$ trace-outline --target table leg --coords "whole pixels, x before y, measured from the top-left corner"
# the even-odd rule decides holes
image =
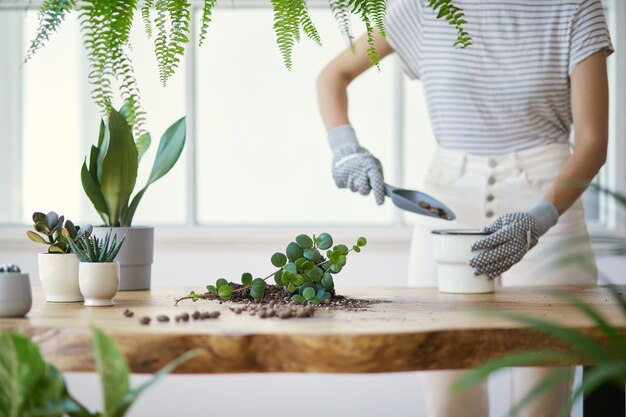
[[[622,417],[626,416],[626,392],[623,387],[619,387],[612,383],[605,383],[599,387],[590,395],[583,399],[583,417]],[[583,380],[594,367],[588,366],[583,366]]]

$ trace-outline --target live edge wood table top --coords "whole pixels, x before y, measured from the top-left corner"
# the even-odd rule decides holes
[[[295,319],[262,319],[245,314],[237,315],[229,310],[230,303],[220,304],[216,301],[185,301],[174,307],[174,299],[188,293],[190,288],[157,288],[147,291],[117,293],[114,307],[87,308],[81,303],[45,303],[42,290],[33,290],[33,308],[25,319],[0,319],[0,330],[14,329],[28,335],[39,345],[45,357],[63,371],[94,371],[90,345],[90,325],[99,326],[114,338],[127,357],[133,373],[152,373],[177,356],[193,348],[205,348],[208,354],[195,358],[176,371],[180,373],[294,372],[359,373],[468,368],[499,355],[521,349],[557,346],[550,338],[499,317],[498,311],[514,311],[556,321],[600,337],[593,324],[575,309],[551,293],[552,288],[499,288],[495,294],[475,295],[443,294],[434,289],[394,288],[339,288],[339,293],[354,298],[380,300],[384,302],[371,305],[367,311],[351,312],[318,310],[313,318]],[[607,289],[600,287],[563,287],[559,289],[578,297],[604,313],[626,334],[626,320]],[[161,323],[154,320],[157,315],[164,314],[171,316],[194,311],[221,311],[220,319]],[[138,323],[141,316],[151,316],[153,320],[147,327]],[[127,307],[136,314],[131,319],[122,314]]]

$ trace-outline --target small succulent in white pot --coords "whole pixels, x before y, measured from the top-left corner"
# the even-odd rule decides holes
[[[77,302],[83,300],[78,283],[78,261],[71,251],[69,241],[84,235],[90,235],[92,231],[92,225],[87,225],[81,228],[65,217],[54,212],[47,213],[35,212],[32,217],[34,231],[28,231],[27,235],[30,240],[47,246],[47,251],[38,254],[39,277],[46,297],[47,302]]]
[[[0,264],[0,317],[21,317],[25,315],[30,311],[32,304],[32,298],[29,274],[21,272],[19,267],[13,264]]]
[[[110,230],[102,239],[95,236],[80,236],[74,240],[69,241],[70,246],[79,260],[79,288],[85,300],[85,306],[97,307],[114,305],[113,298],[118,292],[120,281],[120,264],[115,259],[121,249],[126,237],[124,236],[118,241],[117,236]]]

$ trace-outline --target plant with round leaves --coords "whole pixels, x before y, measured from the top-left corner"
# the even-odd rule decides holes
[[[117,235],[110,229],[103,239],[95,236],[90,236],[82,235],[73,240],[68,240],[73,252],[74,252],[81,262],[94,263],[109,263],[114,261],[122,246],[126,238],[126,234],[118,242]]]
[[[3,263],[5,264],[0,264],[0,273],[20,273],[21,271],[19,267],[17,265],[9,263]]]
[[[92,225],[87,225],[82,228],[63,216],[59,216],[56,212],[50,212],[46,214],[39,212],[35,212],[32,217],[34,223],[33,227],[36,231],[27,231],[28,238],[33,242],[48,245],[48,253],[56,253],[63,254],[71,252],[70,241],[81,236],[89,236],[92,232]]]
[[[248,291],[251,298],[255,300],[260,300],[264,298],[268,279],[274,277],[274,283],[291,295],[291,300],[298,303],[320,304],[327,300],[331,299],[335,291],[333,275],[340,273],[347,263],[347,257],[350,252],[358,253],[368,242],[364,237],[359,237],[351,249],[343,243],[333,246],[334,242],[332,236],[326,232],[316,236],[299,235],[286,246],[285,253],[279,252],[274,253],[270,259],[272,265],[278,269],[264,278],[253,278],[252,274],[245,272],[241,278],[242,287],[236,289],[224,278],[218,279],[214,285],[207,285],[205,293],[198,293],[191,291],[189,295],[176,300],[176,304],[182,300],[189,299],[195,302],[200,299],[211,299],[220,298],[225,301],[232,298],[233,294]],[[326,258],[321,252],[326,250]]]

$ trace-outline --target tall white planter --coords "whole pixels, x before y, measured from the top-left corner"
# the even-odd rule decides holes
[[[32,305],[32,296],[29,275],[26,273],[9,272],[7,273],[0,273],[0,317],[21,317],[25,315],[29,312]]]
[[[432,230],[434,258],[437,264],[438,283],[439,291],[446,293],[462,293],[466,294],[495,292],[495,280],[488,280],[486,275],[475,276],[473,268],[469,266],[469,260],[475,253],[471,252],[471,247],[474,242],[488,233],[477,230]]]
[[[151,283],[151,267],[153,262],[154,242],[154,227],[133,226],[129,228],[123,227],[118,227],[112,228],[113,232],[117,237],[118,241],[126,234],[126,238],[118,255],[115,260],[120,263],[120,291],[145,290],[150,289]],[[102,239],[111,228],[107,227],[95,227],[92,235]]]
[[[84,306],[97,307],[114,306],[113,298],[118,292],[120,280],[120,266],[119,262],[103,263],[95,263],[81,262],[79,266],[79,281],[80,289],[85,299]]]
[[[78,275],[78,270],[79,260],[75,254],[60,254],[40,253],[38,256],[39,274],[40,280],[46,296],[46,301],[51,302],[77,302],[84,300],[79,288]]]

